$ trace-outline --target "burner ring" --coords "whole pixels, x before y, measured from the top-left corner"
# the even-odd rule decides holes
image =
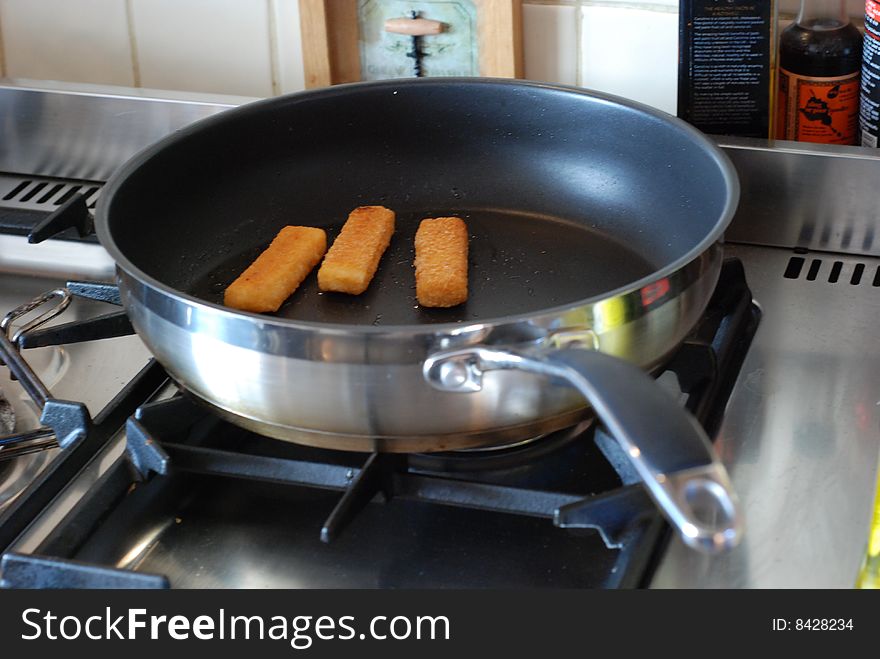
[[[15,412],[11,404],[7,399],[2,390],[0,390],[0,435],[9,435],[14,431],[15,425]]]
[[[5,396],[2,390],[0,390],[0,436],[5,436],[13,433],[15,425],[15,413],[13,408]],[[12,467],[11,461],[6,461],[0,460],[0,478]]]
[[[506,470],[531,464],[537,459],[555,451],[577,439],[590,429],[594,422],[595,418],[588,418],[572,426],[559,430],[512,443],[494,446],[465,449],[444,452],[416,453],[408,455],[408,465],[415,470],[430,472],[461,473],[480,471]]]

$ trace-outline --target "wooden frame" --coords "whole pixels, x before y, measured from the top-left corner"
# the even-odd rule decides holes
[[[361,71],[358,36],[357,0],[299,0],[305,82],[307,89],[360,80]],[[522,0],[474,0],[477,8],[477,20],[480,76],[518,78],[523,75],[522,33]]]

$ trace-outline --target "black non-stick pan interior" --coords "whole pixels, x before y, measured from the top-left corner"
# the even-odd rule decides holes
[[[314,272],[276,315],[298,320],[359,325],[400,325],[481,320],[528,313],[593,297],[636,281],[698,251],[710,239],[718,238],[728,191],[709,150],[681,139],[686,128],[652,114],[580,93],[536,85],[423,81],[357,86],[280,98],[237,109],[186,130],[130,162],[112,181],[97,215],[103,241],[124,268],[168,288],[220,304],[224,288],[251,262],[283,225],[299,224],[326,228],[331,243],[351,210],[360,205],[385,205],[398,213],[395,236],[367,293],[357,297],[319,292]],[[420,219],[455,214],[466,221],[470,234],[469,301],[446,311],[418,308],[414,293],[413,238]]]
[[[408,325],[421,323],[470,321],[530,312],[550,306],[572,302],[616,288],[650,274],[655,269],[645,258],[603,234],[573,223],[534,215],[515,215],[498,211],[470,211],[450,206],[433,215],[458,215],[466,221],[469,231],[469,299],[465,304],[449,309],[420,308],[416,299],[413,263],[415,231],[421,219],[430,214],[425,210],[398,214],[394,237],[367,292],[358,296],[320,292],[317,285],[316,269],[275,315],[302,320],[331,323]],[[258,247],[231,254],[229,259],[204,271],[194,271],[195,278],[184,288],[199,298],[221,303],[224,289],[260,252]],[[328,241],[333,241],[345,217],[328,226]],[[307,224],[323,224],[317,219]]]

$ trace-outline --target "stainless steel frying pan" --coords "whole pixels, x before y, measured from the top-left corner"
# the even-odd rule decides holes
[[[645,374],[677,347],[703,312],[719,276],[722,234],[736,207],[739,186],[732,166],[716,147],[688,125],[647,107],[576,89],[513,81],[432,79],[348,85],[267,100],[222,113],[172,135],[132,159],[109,182],[97,208],[98,237],[117,262],[121,298],[141,338],[182,387],[232,421],[279,439],[326,447],[368,451],[431,451],[480,446],[530,437],[575,423],[591,406],[630,455],[654,497],[690,544],[708,550],[735,545],[742,527],[728,479],[699,426]],[[318,293],[313,273],[276,315],[256,315],[221,306],[223,290],[286,223],[325,227],[333,239],[352,207],[380,203],[397,211],[397,232],[368,293],[355,297]],[[420,218],[443,215],[464,217],[471,233],[469,301],[448,311],[417,308],[412,270],[412,239]]]

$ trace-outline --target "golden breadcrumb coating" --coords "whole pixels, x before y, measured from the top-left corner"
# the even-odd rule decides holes
[[[282,304],[296,289],[321,259],[326,250],[326,232],[319,228],[296,226],[286,226],[278,233],[269,246],[225,291],[224,305],[241,310],[256,312],[273,312],[278,310]]]
[[[331,291],[358,295],[366,290],[376,271],[383,253],[389,245],[395,224],[395,212],[381,206],[363,206],[352,211],[338,236],[329,250],[318,272],[318,286],[323,291]]]
[[[468,295],[468,236],[466,224],[459,217],[443,217],[431,219],[424,219],[420,224],[415,237],[415,270],[417,299],[420,305],[426,307],[451,307],[466,302]]]

